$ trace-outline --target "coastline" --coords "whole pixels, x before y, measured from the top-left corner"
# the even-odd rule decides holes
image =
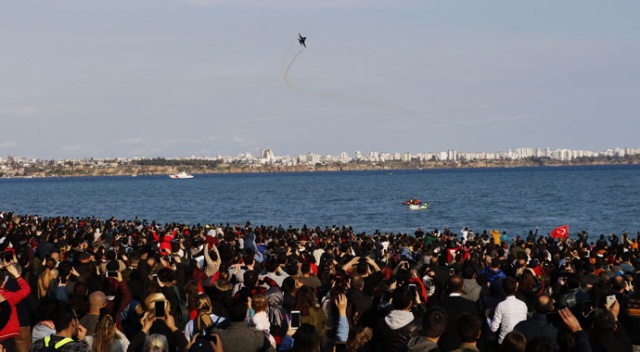
[[[382,163],[360,162],[321,164],[314,165],[304,164],[289,166],[274,164],[227,164],[205,160],[173,160],[162,163],[147,162],[143,163],[130,162],[125,164],[118,163],[65,165],[32,165],[10,169],[5,168],[0,171],[0,178],[24,178],[102,176],[121,176],[168,175],[183,171],[192,174],[244,174],[267,173],[309,172],[380,171],[409,170],[466,169],[540,167],[585,166],[624,165],[640,165],[640,157],[624,157],[622,158],[590,158],[586,160],[576,159],[569,161],[533,158],[518,160],[465,161],[430,161],[388,162]]]

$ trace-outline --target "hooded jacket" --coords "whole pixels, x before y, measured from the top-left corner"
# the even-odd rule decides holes
[[[17,312],[16,305],[27,297],[31,292],[30,286],[28,284],[22,277],[18,277],[17,280],[20,289],[15,292],[0,288],[0,294],[5,297],[11,307],[11,314],[8,323],[0,329],[0,341],[19,336],[20,326]]]
[[[437,349],[438,347],[437,343],[434,342],[423,336],[417,336],[410,339],[407,344],[407,352],[428,352],[434,349]]]
[[[374,331],[374,348],[376,352],[400,352],[404,347],[411,337],[419,335],[420,330],[420,326],[419,322],[415,320],[412,312],[401,310],[393,310],[384,318],[379,320]]]

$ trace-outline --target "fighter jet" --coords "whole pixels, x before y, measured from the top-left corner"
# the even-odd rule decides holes
[[[301,46],[304,46],[306,49],[306,45],[305,43],[306,37],[301,36],[300,32],[299,35],[299,36],[298,40]]]

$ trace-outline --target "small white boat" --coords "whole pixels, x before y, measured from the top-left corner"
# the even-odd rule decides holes
[[[189,179],[194,177],[194,176],[189,174],[185,172],[180,172],[180,173],[169,175],[170,178],[177,179]]]
[[[411,210],[424,210],[428,208],[428,204],[427,203],[423,203],[421,204],[412,204],[408,205],[410,211]]]

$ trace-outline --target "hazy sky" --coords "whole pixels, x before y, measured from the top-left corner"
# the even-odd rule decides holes
[[[640,1],[517,1],[339,0],[121,0],[67,1],[44,0],[40,1],[2,1],[0,11],[0,154],[43,158],[157,156],[174,157],[257,154],[261,148],[272,148],[276,155],[334,154],[357,151],[404,152],[505,150],[521,146],[601,150],[618,147],[640,148]],[[307,49],[301,52],[296,40],[298,32],[307,37]]]

